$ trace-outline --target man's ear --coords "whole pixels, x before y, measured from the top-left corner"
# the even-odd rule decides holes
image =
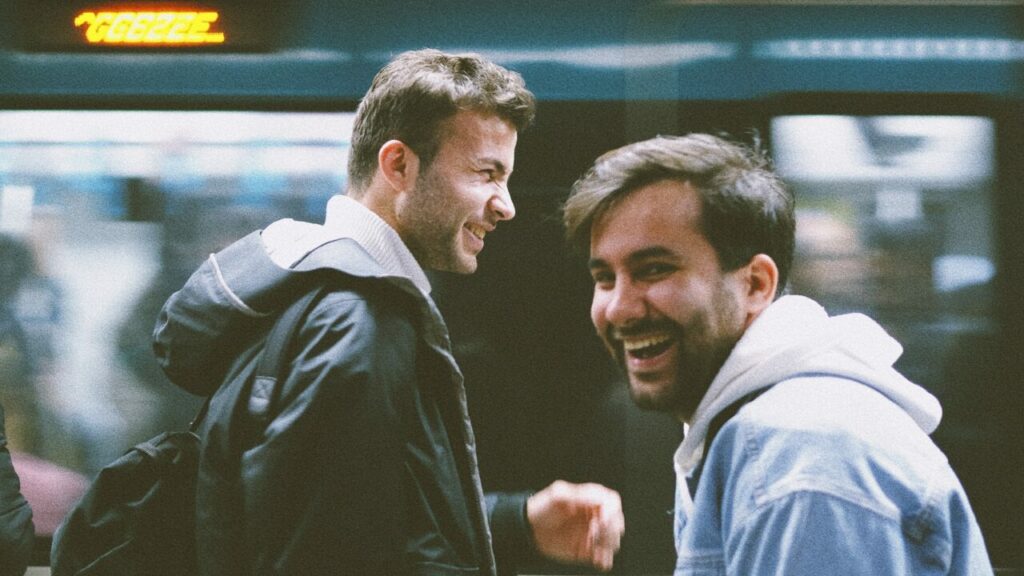
[[[747,305],[748,316],[751,320],[770,305],[774,300],[779,278],[779,274],[777,266],[771,257],[762,253],[753,256],[745,267],[745,298]]]
[[[419,171],[419,159],[409,146],[399,140],[389,140],[378,150],[378,161],[379,171],[383,179],[394,190],[398,192],[405,192],[412,189]]]

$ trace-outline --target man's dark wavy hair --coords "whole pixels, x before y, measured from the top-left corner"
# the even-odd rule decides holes
[[[606,153],[574,184],[571,194],[563,208],[563,217],[568,240],[584,254],[589,252],[592,228],[595,221],[632,192],[646,185],[663,180],[687,182],[701,194],[701,230],[717,253],[722,271],[731,271],[747,264],[754,255],[764,253],[773,259],[779,271],[778,296],[784,292],[792,264],[795,240],[795,203],[792,193],[771,168],[767,157],[760,149],[708,134],[692,134],[680,137],[662,136],[628,145]]]

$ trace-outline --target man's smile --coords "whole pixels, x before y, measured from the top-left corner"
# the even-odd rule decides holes
[[[470,223],[468,223],[464,226],[469,230],[469,232],[482,241],[488,231],[482,226]]]
[[[623,338],[622,341],[623,348],[626,354],[633,358],[640,359],[649,359],[661,354],[670,348],[674,341],[673,335],[665,333],[637,337]]]

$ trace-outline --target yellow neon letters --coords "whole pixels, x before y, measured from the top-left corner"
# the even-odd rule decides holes
[[[210,31],[211,24],[219,19],[219,12],[214,11],[196,12],[175,12],[167,11],[155,12],[105,11],[95,12],[89,11],[77,14],[73,22],[76,28],[85,27],[84,38],[89,43],[146,45],[165,44],[179,45],[218,44],[225,42],[225,33]]]

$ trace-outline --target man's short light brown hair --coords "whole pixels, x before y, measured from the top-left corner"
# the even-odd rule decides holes
[[[465,110],[493,114],[510,122],[521,132],[532,122],[535,112],[535,97],[526,87],[521,75],[488,61],[476,54],[447,54],[432,48],[402,53],[396,57],[377,74],[357,109],[353,130],[348,166],[350,195],[358,196],[368,186],[376,171],[378,150],[389,140],[401,140],[419,156],[422,167],[430,166],[441,141],[440,124],[460,110]]]

